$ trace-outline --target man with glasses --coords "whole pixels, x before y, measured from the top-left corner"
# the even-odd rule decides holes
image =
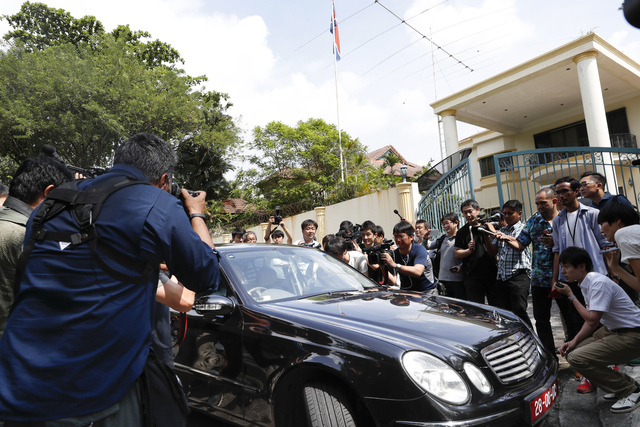
[[[605,261],[599,251],[604,248],[612,245],[601,232],[597,219],[599,211],[594,208],[583,205],[578,200],[580,192],[580,183],[572,177],[563,177],[556,181],[556,193],[564,208],[557,216],[553,223],[554,255],[553,284],[560,278],[561,282],[566,280],[560,271],[559,258],[562,251],[573,246],[585,249],[592,259],[594,271],[606,276],[607,272]],[[577,313],[572,311],[572,316],[565,318],[567,325],[568,341],[572,340],[582,327],[584,320]],[[594,390],[593,386],[583,376],[577,390],[580,393],[588,393]],[[584,305],[582,293],[577,285],[569,283],[573,293],[580,301]]]
[[[428,294],[433,294],[437,295],[437,288],[433,274],[432,264],[425,247],[421,245],[413,243],[414,231],[414,227],[408,222],[402,221],[394,226],[393,233],[394,239],[397,247],[394,251],[393,257],[386,253],[382,254],[385,263],[399,274],[401,289],[422,292]]]
[[[504,203],[502,211],[506,224],[495,235],[495,239],[491,242],[487,242],[487,249],[492,256],[498,255],[498,270],[496,280],[500,307],[512,311],[516,314],[532,328],[532,324],[527,313],[528,299],[530,288],[531,262],[530,250],[528,246],[521,251],[511,246],[508,242],[516,239],[524,227],[524,223],[520,221],[523,207],[521,202],[517,200],[510,200]],[[487,224],[490,230],[495,231],[493,225]]]
[[[606,179],[602,174],[592,171],[587,171],[580,176],[580,192],[583,197],[591,200],[591,207],[600,210],[608,203],[611,201],[614,196],[605,191],[606,183]],[[618,200],[622,203],[632,206],[629,200],[625,197],[621,195]]]

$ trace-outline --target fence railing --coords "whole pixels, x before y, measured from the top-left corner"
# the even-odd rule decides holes
[[[464,200],[475,198],[474,192],[472,175],[470,163],[470,159],[467,157],[451,168],[436,181],[422,198],[419,203],[418,210],[418,217],[427,220],[432,228],[440,228],[440,221],[443,215],[452,212],[458,213],[462,224],[464,221],[459,207]]]
[[[569,176],[579,179],[581,174],[587,171],[600,172],[607,180],[606,190],[614,194],[624,194],[637,208],[640,200],[640,168],[632,165],[632,161],[640,158],[640,149],[635,148],[601,147],[564,147],[560,148],[510,152],[494,155],[494,162],[500,207],[506,200],[515,199],[523,202],[523,215],[527,217],[536,211],[535,202],[535,194],[539,189],[554,184],[558,178]]]

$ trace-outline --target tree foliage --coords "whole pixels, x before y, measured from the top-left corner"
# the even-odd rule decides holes
[[[254,132],[254,139],[250,146],[256,152],[248,158],[254,168],[243,173],[240,178],[244,180],[244,188],[251,187],[255,189],[255,196],[262,198],[268,208],[308,200],[321,204],[344,200],[374,191],[380,182],[381,172],[371,166],[366,159],[366,147],[350,136],[346,132],[342,132],[342,145],[346,164],[345,181],[341,180],[340,149],[338,142],[338,132],[334,125],[328,124],[319,118],[298,122],[297,127],[291,127],[279,122],[272,122],[263,127],[255,127]]]
[[[10,16],[3,16],[14,29],[4,36],[4,40],[19,40],[25,46],[25,50],[29,52],[37,51],[56,44],[69,44],[79,45],[83,43],[90,43],[92,36],[98,34],[104,34],[104,26],[93,16],[88,16],[78,19],[73,18],[70,14],[62,9],[50,8],[42,3],[32,3],[27,1],[21,7],[19,12]]]
[[[150,36],[147,32],[133,31],[127,26],[120,26],[110,33],[105,33],[102,24],[93,17],[83,17],[79,21],[63,10],[50,8],[40,3],[26,2],[17,15],[5,17],[15,29],[4,36],[9,41],[0,52],[0,151],[18,163],[24,158],[37,155],[45,144],[54,145],[62,157],[73,165],[81,167],[110,165],[114,149],[125,139],[138,132],[151,132],[172,143],[178,151],[180,162],[176,171],[177,178],[190,189],[206,189],[210,197],[220,197],[228,185],[223,175],[232,167],[230,162],[242,144],[241,133],[227,112],[231,104],[225,94],[196,87],[207,77],[191,77],[178,68],[179,53],[169,45],[160,41],[142,42]]]
[[[33,52],[45,49],[52,46],[70,44],[77,46],[89,46],[94,49],[99,49],[101,40],[106,34],[103,24],[93,16],[87,16],[77,19],[63,9],[53,9],[42,3],[33,3],[26,1],[21,7],[20,11],[16,14],[3,16],[14,29],[3,36],[6,41],[19,41],[27,52]],[[145,42],[142,40],[152,37],[147,31],[132,31],[128,25],[120,25],[110,33],[117,40],[123,41],[129,52],[150,68],[163,65],[172,66],[178,62],[184,63],[177,50],[170,45],[159,40]]]

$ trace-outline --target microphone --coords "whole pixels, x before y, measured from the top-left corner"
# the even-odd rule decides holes
[[[401,221],[404,221],[404,219],[399,213],[397,209],[394,209],[394,213],[398,215]]]

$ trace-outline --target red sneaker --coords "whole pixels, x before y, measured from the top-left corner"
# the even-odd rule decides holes
[[[583,376],[580,381],[580,383],[577,388],[577,392],[583,394],[589,393],[595,390],[597,388],[591,384],[587,378]]]

